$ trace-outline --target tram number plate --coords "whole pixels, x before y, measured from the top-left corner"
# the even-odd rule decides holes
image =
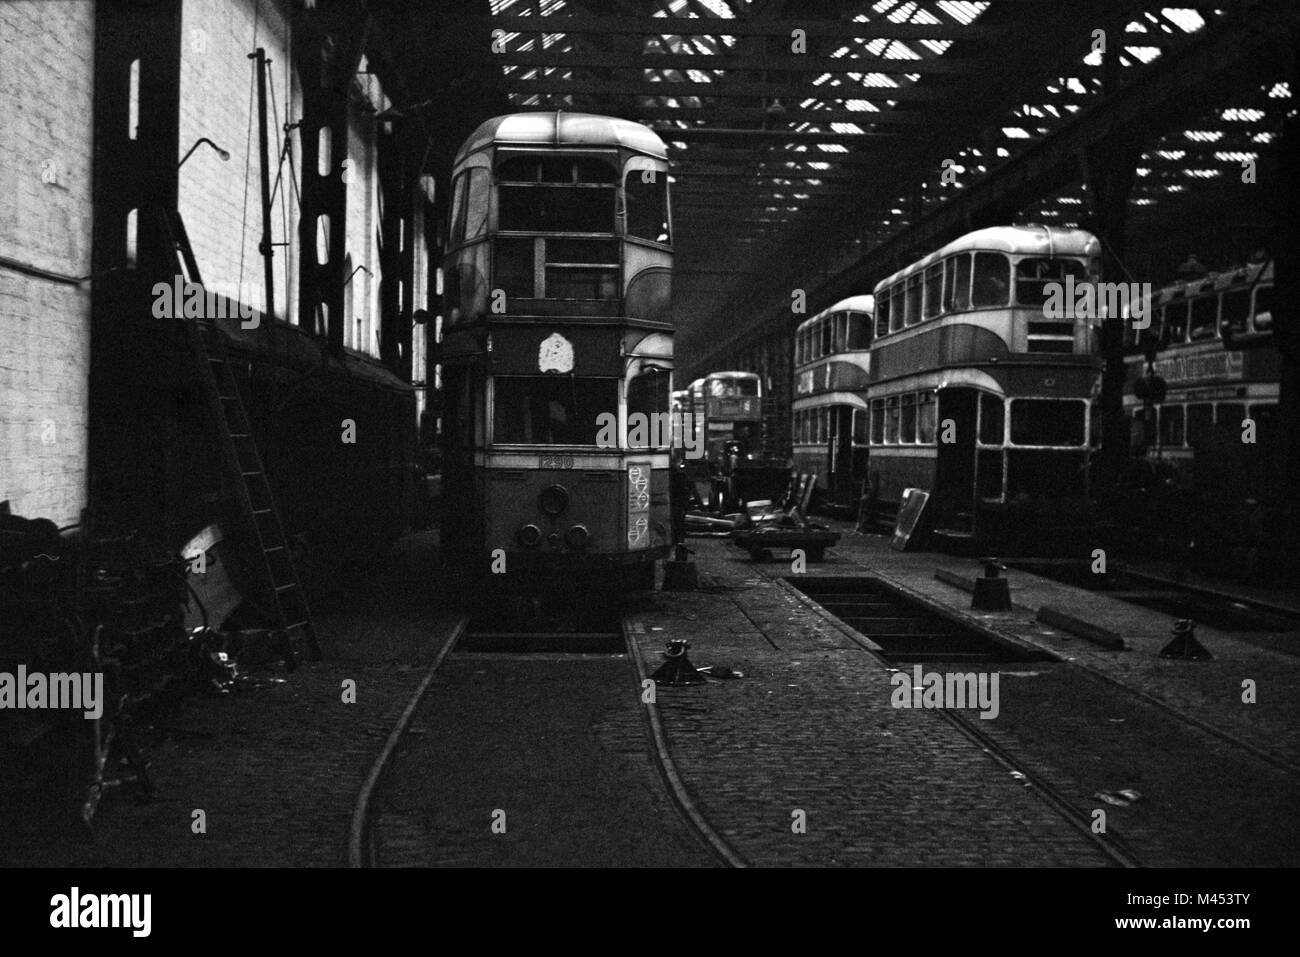
[[[574,459],[572,455],[547,454],[539,455],[539,468],[544,469],[572,469],[574,466]]]

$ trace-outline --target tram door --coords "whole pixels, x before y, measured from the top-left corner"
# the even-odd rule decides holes
[[[831,406],[831,426],[829,440],[829,473],[827,487],[832,500],[842,502],[856,500],[852,484],[852,441],[853,433],[852,408],[844,405]]]
[[[968,388],[946,388],[938,391],[936,471],[930,505],[936,527],[952,527],[959,524],[958,515],[974,516],[975,459],[978,391]]]

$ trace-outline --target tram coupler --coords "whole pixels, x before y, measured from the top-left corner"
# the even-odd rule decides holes
[[[689,642],[685,639],[670,639],[663,654],[667,660],[650,676],[656,683],[671,686],[694,685],[707,683],[707,679],[699,673],[688,657]]]
[[[1173,628],[1173,638],[1159,653],[1160,657],[1184,660],[1213,660],[1213,655],[1199,643],[1195,636],[1195,623],[1189,619],[1180,619],[1175,622]]]
[[[689,591],[698,590],[699,585],[696,564],[687,557],[694,552],[683,544],[678,543],[675,547],[674,558],[664,561],[664,574],[662,586],[662,591]]]
[[[975,579],[971,608],[975,610],[988,611],[1006,611],[1012,608],[1008,579],[1001,577],[1000,573],[1005,567],[996,558],[982,559],[984,566],[984,575]]]

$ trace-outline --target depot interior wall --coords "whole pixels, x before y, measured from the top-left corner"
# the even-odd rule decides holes
[[[283,126],[302,117],[302,99],[296,73],[291,64],[291,37],[287,4],[271,0],[184,0],[182,11],[181,107],[178,162],[196,141],[205,136],[231,155],[227,162],[207,144],[200,145],[179,170],[179,206],[205,285],[264,311],[266,298],[263,257],[259,249],[262,229],[261,168],[254,61],[248,55],[261,46],[271,63],[267,84],[267,124],[273,189],[286,135]],[[279,168],[280,182],[273,201],[272,241],[289,245],[274,247],[275,316],[296,323],[298,282],[298,206],[295,182],[301,183],[297,131],[293,131],[290,153]]]
[[[0,500],[8,499],[14,514],[47,517],[62,525],[77,521],[86,498],[90,284],[69,282],[90,274],[93,120],[94,3],[50,3],[43,0],[18,0],[0,4],[0,112],[4,117],[0,148],[0,391]],[[63,281],[29,275],[14,268],[15,261],[64,277]]]

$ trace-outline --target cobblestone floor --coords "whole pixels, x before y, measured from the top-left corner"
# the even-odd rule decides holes
[[[722,663],[745,671],[745,680],[660,691],[660,704],[673,756],[706,816],[750,862],[761,864],[1012,865],[1089,865],[1103,862],[1091,843],[934,712],[892,709],[885,668],[770,579],[790,572],[782,561],[756,565],[723,541],[695,540],[705,591],[691,595],[656,595],[657,609],[645,616],[639,648],[650,669],[668,637],[688,637],[696,665]],[[998,630],[1085,663],[1113,679],[1110,683],[1065,663],[1003,666],[1003,715],[982,728],[1083,810],[1104,808],[1111,826],[1151,866],[1300,863],[1300,833],[1285,810],[1299,798],[1294,777],[1130,694],[1133,688],[1289,758],[1297,711],[1280,693],[1295,683],[1297,659],[1209,629],[1204,640],[1217,656],[1214,662],[1173,662],[1155,656],[1168,639],[1169,619],[1158,613],[1013,572],[1013,598],[1022,606],[1005,615],[971,614],[969,594],[933,579],[937,566],[976,575],[978,563],[944,556],[893,552],[881,538],[847,535],[824,563],[809,567],[809,574],[870,573],[910,589]],[[1034,622],[1032,609],[1045,602],[1123,633],[1132,650],[1108,652]],[[1279,699],[1264,711],[1240,701],[1240,677],[1258,673]],[[1094,799],[1094,791],[1133,788],[1144,798],[1126,808]],[[792,813],[806,813],[807,834],[792,833]]]
[[[81,843],[54,813],[33,813],[31,795],[9,794],[9,812],[0,816],[0,866],[345,866],[347,833],[354,800],[380,748],[454,620],[427,600],[427,543],[415,542],[380,575],[350,597],[350,605],[315,616],[326,661],[304,664],[295,672],[261,669],[233,695],[192,697],[152,750],[151,774],[159,791],[147,804],[127,792],[106,796],[96,818],[94,843]],[[342,704],[342,681],[356,680],[356,704]],[[192,832],[193,811],[205,811],[206,834]]]

